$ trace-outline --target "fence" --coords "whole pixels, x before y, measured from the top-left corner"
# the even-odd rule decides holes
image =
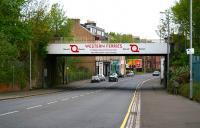
[[[193,78],[194,82],[200,83],[200,56],[193,56]]]

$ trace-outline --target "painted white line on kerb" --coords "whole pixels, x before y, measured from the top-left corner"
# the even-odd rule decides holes
[[[38,105],[36,106],[31,107],[25,109],[27,109],[27,110],[35,108],[42,107],[42,105]]]
[[[135,128],[140,128],[140,124],[141,112],[141,92],[139,92],[139,95],[138,108],[136,120]]]
[[[46,104],[53,104],[59,102],[57,101],[53,101],[48,103]]]
[[[9,112],[1,114],[0,113],[0,117],[3,116],[15,113],[20,112],[18,111],[11,111],[13,112]]]

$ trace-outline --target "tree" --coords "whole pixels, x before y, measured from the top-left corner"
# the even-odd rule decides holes
[[[1,59],[0,64],[0,83],[3,82],[7,83],[13,79],[11,79],[12,77],[12,68],[15,64],[17,60],[18,54],[16,45],[13,45],[6,40],[5,36],[1,33],[0,34],[0,61]]]
[[[184,32],[186,33],[183,33],[189,35],[190,21],[189,23],[190,16],[189,14],[190,4],[188,0],[181,0],[175,4],[176,5],[172,7],[172,11],[174,15],[174,21],[178,24],[180,25],[180,29]],[[200,4],[199,0],[193,0],[193,45],[195,49],[196,52],[200,54],[200,12]]]
[[[57,3],[55,4],[53,4],[49,13],[49,22],[51,33],[53,37],[68,37],[69,40],[72,40],[71,30],[72,24],[72,22],[68,19],[67,18],[64,11],[63,12],[63,8]]]
[[[108,40],[112,43],[128,43],[139,42],[139,40],[137,40],[137,39],[132,36],[134,35],[128,34],[121,34],[113,32],[110,32],[109,35],[110,40]]]

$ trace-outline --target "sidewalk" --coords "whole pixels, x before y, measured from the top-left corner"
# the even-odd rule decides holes
[[[66,89],[62,89],[64,88],[71,87],[80,87],[89,81],[90,80],[81,80],[83,81],[79,81],[73,82],[67,85],[64,85],[60,86],[63,88],[60,89],[39,89],[28,91],[11,92],[4,93],[0,93],[0,102],[1,100],[14,99],[28,97],[33,96],[42,95],[55,93],[64,91]]]
[[[155,80],[154,80],[144,84],[143,89],[141,95],[141,128],[200,128],[200,104],[194,101],[192,101],[188,99],[181,96],[168,94],[165,90],[159,89],[156,88],[159,87],[159,81]],[[148,89],[153,88],[150,90]]]

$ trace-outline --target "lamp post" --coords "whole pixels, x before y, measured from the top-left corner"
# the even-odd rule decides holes
[[[192,88],[193,84],[193,80],[192,76],[193,78],[192,73],[192,53],[190,53],[190,92],[189,96],[191,100],[193,97],[193,86]],[[193,27],[192,29],[192,2],[193,4],[192,0],[190,0],[190,51],[192,48],[192,33],[193,35],[192,31]]]
[[[30,67],[29,72],[29,88],[32,89],[32,77],[31,79],[32,75],[32,69],[31,71],[32,67],[31,69],[32,65],[32,56],[31,51],[32,53],[31,45],[31,41],[29,44],[29,60],[30,58],[29,62],[30,60],[29,64],[30,62],[29,69]]]

